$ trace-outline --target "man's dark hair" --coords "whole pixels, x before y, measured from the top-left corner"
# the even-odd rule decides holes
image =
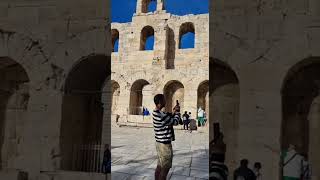
[[[247,167],[249,163],[247,159],[242,159],[240,162],[241,166]]]
[[[165,98],[163,94],[158,94],[154,97],[154,101],[155,105],[159,104],[163,102]]]
[[[187,114],[187,111],[185,111],[185,114]]]
[[[260,162],[255,162],[254,167],[260,169],[261,169],[262,166]]]

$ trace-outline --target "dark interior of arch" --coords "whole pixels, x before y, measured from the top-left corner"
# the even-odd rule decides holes
[[[138,80],[134,82],[131,88],[130,97],[130,114],[135,115],[140,115],[142,114],[142,110],[141,108],[143,105],[143,93],[142,91],[144,87],[145,86],[149,84],[149,82],[145,80]]]
[[[90,172],[92,169],[89,162],[98,161],[97,157],[90,157],[85,155],[85,152],[81,151],[81,146],[89,146],[95,144],[105,143],[105,137],[109,136],[109,130],[104,128],[103,123],[110,115],[106,116],[111,110],[111,103],[105,101],[111,101],[111,82],[110,77],[111,73],[110,66],[110,57],[97,55],[93,56],[90,56],[80,61],[71,71],[66,80],[62,108],[62,116],[60,132],[60,144],[62,157],[60,167],[63,170],[81,171]],[[108,93],[103,91],[108,90]]]
[[[115,29],[112,29],[111,33],[112,37],[112,52],[118,52],[118,44],[117,44],[119,41],[119,31]]]
[[[282,134],[282,149],[287,148],[290,143],[296,145],[298,150],[302,153],[307,154],[309,145],[309,129],[308,116],[311,104],[314,99],[318,94],[318,88],[316,81],[320,81],[319,71],[320,73],[320,58],[310,58],[303,61],[295,66],[289,71],[284,83],[282,91],[282,106],[283,111]]]
[[[234,71],[227,65],[221,61],[217,59],[210,59],[209,64],[209,75],[210,83],[209,87],[210,95],[219,87],[228,84],[239,84],[238,79]]]
[[[143,28],[141,32],[140,50],[146,50],[147,40],[148,39],[153,37],[154,39],[154,30],[151,26],[147,26]],[[150,49],[153,49],[154,44],[152,43],[151,47],[152,46]]]
[[[14,113],[19,113],[23,111],[27,110],[28,101],[29,99],[28,86],[29,78],[24,68],[18,63],[11,59],[7,57],[0,57],[0,153],[4,142],[4,135],[6,130],[5,127],[6,121],[17,122],[21,120],[17,119],[10,119],[10,117],[15,117],[7,113],[11,113],[10,109],[15,109]],[[3,158],[2,160],[2,154],[0,154],[0,170],[2,167]],[[16,127],[7,127],[11,129]]]

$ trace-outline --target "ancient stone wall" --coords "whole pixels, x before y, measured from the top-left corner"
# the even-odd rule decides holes
[[[1,146],[1,168],[4,175],[10,169],[18,169],[28,173],[29,179],[39,179],[40,172],[55,171],[61,169],[60,165],[61,155],[60,139],[61,133],[62,107],[64,92],[65,80],[76,65],[90,57],[104,56],[106,61],[110,63],[110,40],[111,42],[109,19],[108,0],[94,0],[66,1],[62,0],[42,1],[38,0],[30,1],[21,0],[13,1],[5,0],[0,2],[0,72],[1,76],[12,64],[21,66],[27,74],[28,80],[21,86],[15,86],[11,96],[12,101],[5,106],[1,103],[0,128]],[[10,113],[13,109],[20,109],[25,106],[24,114]],[[19,89],[25,89],[28,95],[27,103],[18,95],[26,94]],[[10,82],[22,82],[19,78],[8,76]],[[1,89],[7,86],[1,82]],[[22,102],[15,106],[14,102]],[[105,142],[111,140],[105,138]]]
[[[294,82],[298,83],[297,87],[305,87],[297,75],[289,81],[287,77],[296,74],[303,70],[310,72],[308,65],[313,66],[319,62],[319,40],[320,36],[319,21],[320,17],[317,12],[320,8],[315,1],[307,0],[282,1],[278,0],[268,1],[256,1],[242,0],[222,1],[211,2],[210,27],[210,57],[222,61],[233,70],[238,78],[240,91],[238,123],[236,157],[235,162],[239,162],[243,158],[248,158],[252,165],[256,161],[262,162],[264,178],[269,179],[278,179],[280,172],[279,163],[280,151],[284,149],[284,144],[289,143],[290,139],[286,139],[287,134],[283,127],[289,126],[293,129],[298,129],[294,144],[301,144],[298,137],[310,136],[308,130],[302,130],[302,126],[292,128],[294,119],[287,119],[284,124],[284,110],[293,104],[305,104],[303,114],[308,113],[311,101],[307,98],[315,98],[315,82],[318,78],[316,75],[299,77],[307,79],[308,87],[297,91],[291,89],[295,94],[290,97],[283,91],[283,87],[290,85]],[[308,123],[306,118],[300,117],[299,121]],[[319,179],[319,175],[315,172],[314,179]],[[309,161],[318,162],[316,158]],[[300,111],[292,109],[296,114]],[[284,100],[287,95],[290,99]]]
[[[131,88],[137,83],[142,80],[148,82],[140,88],[142,100],[141,106],[145,107],[151,112],[154,108],[153,97],[158,93],[165,93],[168,101],[168,112],[175,104],[176,100],[179,100],[183,111],[192,112],[194,118],[196,117],[198,97],[198,89],[202,83],[208,81],[209,75],[209,41],[209,19],[208,14],[179,16],[173,15],[168,13],[164,10],[158,10],[158,11],[146,13],[136,13],[133,17],[131,23],[112,23],[112,29],[119,33],[119,51],[112,53],[112,80],[118,84],[120,93],[117,98],[117,102],[113,102],[114,108],[112,113],[120,116],[120,122],[141,122],[152,123],[151,119],[147,117],[143,120],[143,116],[131,112],[130,101],[137,101],[134,94],[136,89]],[[186,23],[193,25],[195,34],[195,47],[188,49],[180,49],[179,46],[181,27]],[[151,26],[154,30],[154,35],[155,39],[154,50],[148,50],[144,51],[140,50],[141,39],[143,27]],[[207,97],[203,96],[204,100]]]

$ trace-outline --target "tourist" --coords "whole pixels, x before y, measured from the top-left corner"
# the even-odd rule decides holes
[[[248,161],[247,159],[242,159],[240,163],[240,167],[234,171],[234,180],[256,180],[256,177],[253,171],[249,168],[248,167],[249,162]]]
[[[203,126],[204,120],[204,112],[202,108],[200,107],[199,106],[198,113],[198,126]]]
[[[224,163],[224,159],[219,156],[211,156],[210,159],[210,170],[209,179],[212,180],[228,180],[228,168]]]
[[[282,164],[283,174],[283,180],[298,180],[301,178],[302,172],[302,163],[304,158],[296,151],[296,147],[292,144],[290,144],[288,150],[283,152],[281,155]]]
[[[154,97],[155,109],[153,112],[153,122],[155,134],[156,146],[157,155],[158,159],[157,166],[155,172],[155,180],[166,180],[168,173],[172,166],[173,152],[171,143],[173,139],[171,138],[174,136],[173,132],[171,128],[173,126],[177,126],[181,120],[180,114],[178,108],[174,108],[172,113],[166,113],[162,111],[166,104],[165,98],[163,94],[158,94]]]
[[[197,125],[194,119],[192,119],[191,112],[189,112],[189,129],[191,134],[192,132],[193,131],[191,130],[196,129]]]
[[[262,180],[262,175],[260,171],[261,171],[262,166],[260,162],[255,162],[254,165],[254,171],[256,178],[256,180]]]
[[[303,170],[302,173],[302,180],[311,180],[311,166],[307,159],[307,155],[304,155],[304,156],[302,164],[303,169],[301,170]]]
[[[186,130],[184,129],[188,130],[189,120],[189,116],[187,111],[186,110],[182,117],[183,119],[183,129]]]
[[[105,146],[103,159],[102,168],[102,172],[105,173],[111,173],[111,154],[109,144],[106,144]]]
[[[304,159],[296,150],[296,148],[294,145],[290,144],[288,150],[283,152],[281,155],[282,164],[283,172],[283,180],[298,180],[301,178],[302,172],[302,163]]]

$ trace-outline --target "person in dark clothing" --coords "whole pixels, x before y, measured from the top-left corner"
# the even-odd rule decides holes
[[[186,110],[182,117],[183,121],[183,126],[184,124],[183,128],[184,130],[187,129],[188,131],[189,120],[189,116]]]
[[[103,173],[111,173],[111,153],[109,148],[109,144],[106,144],[105,147],[103,159],[102,170]]]
[[[247,159],[242,159],[240,163],[240,167],[234,171],[234,180],[256,180],[256,177],[254,173],[251,169],[248,168],[248,165],[249,163]]]

